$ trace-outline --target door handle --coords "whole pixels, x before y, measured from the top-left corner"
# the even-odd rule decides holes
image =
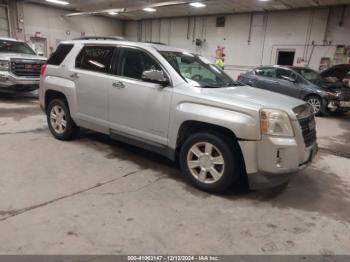
[[[125,88],[125,86],[123,82],[119,81],[115,82],[111,85],[115,88],[119,88],[117,89],[124,88]]]
[[[74,73],[69,76],[72,78],[78,79],[79,77],[78,73]]]

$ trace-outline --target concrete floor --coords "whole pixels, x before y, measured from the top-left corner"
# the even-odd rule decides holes
[[[197,190],[186,184],[173,164],[159,156],[112,141],[105,136],[85,132],[78,140],[71,142],[61,142],[52,138],[47,128],[45,117],[39,109],[35,96],[17,97],[1,95],[0,100],[0,229],[0,254],[170,254],[350,254],[350,116],[321,118],[317,119],[321,151],[315,163],[308,169],[295,176],[287,187],[241,194],[234,192],[221,196],[211,195]]]

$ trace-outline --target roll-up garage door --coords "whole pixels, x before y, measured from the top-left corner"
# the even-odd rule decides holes
[[[9,23],[7,9],[5,6],[1,6],[0,4],[0,37],[9,37]]]

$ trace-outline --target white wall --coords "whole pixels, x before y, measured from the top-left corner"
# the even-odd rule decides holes
[[[83,31],[86,35],[90,35],[113,36],[122,35],[123,29],[123,23],[115,19],[105,17],[95,16],[66,17],[62,16],[70,11],[41,5],[24,3],[22,8],[20,8],[24,22],[23,27],[24,27],[23,34],[26,40],[29,41],[30,37],[34,36],[36,32],[41,32],[43,38],[47,38],[47,48],[51,47],[56,48],[58,41],[79,37]],[[71,34],[67,34],[68,30]]]
[[[332,45],[312,47],[313,40],[316,45],[323,44],[328,13],[328,9],[324,9],[272,12],[265,14],[259,13],[253,15],[253,19],[250,46],[248,40],[250,21],[250,14],[227,15],[225,28],[216,28],[216,16],[200,17],[196,18],[195,38],[200,38],[206,40],[203,46],[199,48],[194,45],[193,38],[194,18],[190,18],[190,26],[189,39],[187,39],[188,18],[180,18],[149,20],[142,21],[142,41],[159,41],[198,52],[214,61],[215,50],[218,45],[224,45],[226,49],[226,71],[235,78],[240,73],[262,64],[276,64],[277,49],[295,49],[296,53],[294,64],[297,64],[297,58],[301,57],[308,61],[311,54],[310,67],[318,69],[321,57],[333,57],[337,44],[350,45],[350,7],[348,7],[345,14],[343,27],[338,26],[341,15],[341,8],[332,8],[328,36],[328,40],[332,41]],[[125,37],[131,40],[137,40],[138,30],[138,22],[126,22]]]

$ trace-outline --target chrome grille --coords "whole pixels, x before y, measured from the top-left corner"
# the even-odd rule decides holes
[[[38,78],[40,75],[41,66],[42,66],[44,62],[43,61],[23,60],[15,60],[11,61],[11,72],[17,76],[34,78]]]
[[[302,130],[303,140],[304,138],[305,146],[307,147],[311,146],[314,142],[316,142],[317,137],[316,136],[315,119],[314,115],[310,115],[310,116],[306,118],[298,119],[300,125]]]

